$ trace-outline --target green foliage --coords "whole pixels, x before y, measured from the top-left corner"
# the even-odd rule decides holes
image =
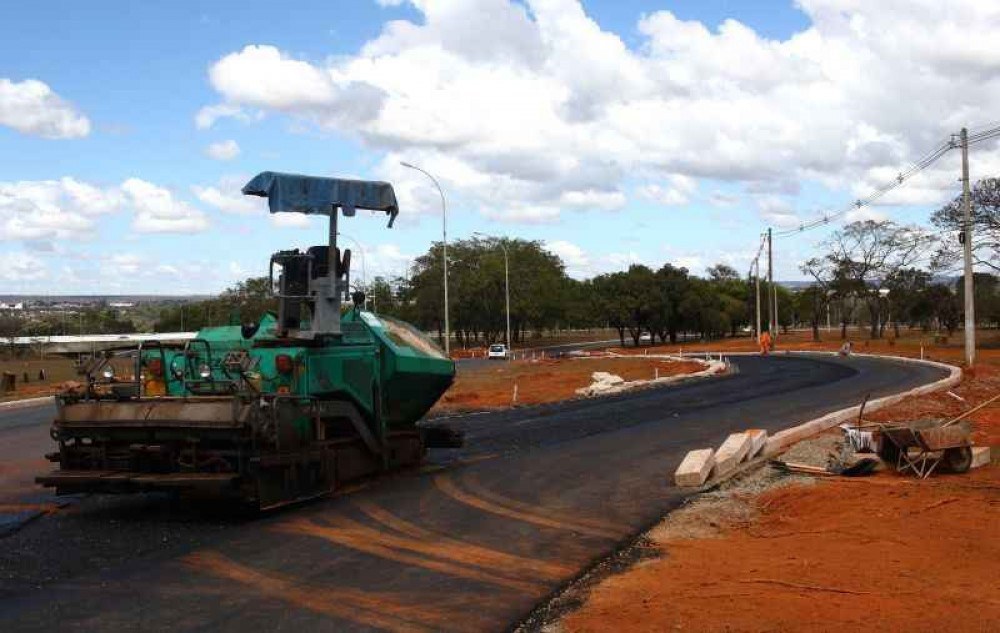
[[[462,344],[502,340],[506,329],[504,248],[509,256],[511,338],[520,341],[528,331],[537,331],[574,324],[578,315],[570,315],[571,308],[579,308],[581,296],[577,282],[566,277],[561,259],[544,249],[540,242],[516,239],[474,238],[448,244],[449,312],[451,328]],[[377,301],[378,312],[390,313],[428,330],[443,331],[444,286],[443,281],[443,247],[437,242],[428,252],[416,259],[408,280],[397,280],[392,302]]]
[[[195,331],[207,326],[225,325],[258,320],[268,311],[274,311],[277,307],[276,299],[270,294],[268,277],[259,277],[246,279],[227,289],[216,298],[193,302],[180,302],[164,309],[154,323],[154,331],[159,332],[184,331]]]

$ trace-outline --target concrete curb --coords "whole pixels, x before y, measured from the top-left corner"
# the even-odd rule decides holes
[[[860,411],[860,404],[832,412],[776,433],[768,438],[762,453],[763,457],[771,457],[783,451],[794,444],[851,419],[856,419]],[[851,354],[859,357],[885,359],[908,363],[921,364],[947,370],[950,374],[943,379],[902,392],[871,400],[865,406],[865,411],[876,411],[911,397],[949,388],[959,384],[962,378],[962,368],[941,362],[904,357],[869,354]],[[786,350],[784,354],[826,355],[837,356],[838,352],[818,352],[803,350]],[[757,355],[753,352],[741,352],[728,355]]]
[[[54,403],[54,396],[46,396],[42,397],[30,398],[4,402],[0,402],[0,411],[8,411],[34,407],[50,403]]]

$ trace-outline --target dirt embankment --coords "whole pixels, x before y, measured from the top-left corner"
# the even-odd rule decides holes
[[[697,372],[706,368],[698,362],[648,358],[607,358],[591,357],[484,363],[478,367],[460,368],[454,384],[433,409],[434,413],[474,411],[547,403],[577,397],[576,390],[591,385],[593,372],[607,372],[621,377],[626,381],[647,380]],[[517,393],[515,401],[515,385]]]
[[[848,630],[983,631],[1000,629],[1000,600],[996,579],[1000,550],[996,529],[1000,508],[1000,461],[994,453],[993,465],[962,475],[941,474],[922,481],[886,471],[869,478],[824,478],[803,486],[796,477],[787,486],[737,489],[723,504],[704,497],[670,517],[649,535],[662,555],[602,582],[591,592],[583,607],[561,621],[566,631],[634,630],[757,631],[843,631]],[[982,365],[952,392],[962,400],[943,392],[916,398],[871,415],[869,419],[898,420],[955,415],[1000,392],[1000,368]],[[1000,445],[1000,409],[997,405],[973,415],[977,444]]]

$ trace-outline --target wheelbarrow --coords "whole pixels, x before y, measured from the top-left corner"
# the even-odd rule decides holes
[[[911,472],[919,478],[926,478],[942,465],[951,472],[962,473],[969,470],[972,460],[971,424],[966,421],[948,423],[942,419],[925,419],[903,424],[878,424],[875,432],[878,454],[887,465],[894,466],[899,473]]]

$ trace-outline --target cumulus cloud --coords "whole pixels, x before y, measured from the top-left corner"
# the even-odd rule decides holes
[[[10,253],[0,253],[0,281],[8,283],[20,283],[38,281],[48,277],[48,269],[44,260],[34,254],[26,252],[12,252]]]
[[[650,183],[639,188],[639,194],[646,199],[667,206],[677,206],[687,204],[697,187],[697,182],[692,178],[679,174],[674,174],[669,177],[666,184]]]
[[[100,216],[125,210],[134,212],[132,227],[136,232],[187,233],[204,230],[209,226],[204,213],[174,196],[169,190],[138,178],[131,178],[116,186],[99,186],[68,177],[57,180],[0,182],[0,240],[24,240],[38,250],[53,250],[50,240],[85,239],[90,238],[97,229],[96,220]]]
[[[565,266],[567,274],[575,278],[582,278],[590,275],[591,268],[591,262],[590,257],[584,249],[574,243],[564,240],[544,241],[544,248],[560,258]]]
[[[311,224],[310,220],[311,216],[299,213],[285,212],[270,214],[270,220],[273,226],[281,228],[306,229],[310,228]]]
[[[206,155],[214,160],[225,161],[232,160],[240,154],[240,148],[238,144],[235,140],[230,139],[209,144],[205,150]]]
[[[222,212],[232,214],[247,215],[266,212],[266,203],[259,197],[242,195],[241,190],[242,186],[249,179],[242,177],[226,177],[219,180],[218,184],[211,186],[193,186],[192,190],[199,201]]]
[[[757,197],[757,203],[760,217],[769,225],[777,228],[786,229],[796,227],[801,224],[802,220],[794,210],[791,201],[786,198],[773,195],[765,195]]]
[[[44,82],[32,79],[17,82],[4,78],[0,78],[0,124],[14,129],[22,133],[49,139],[69,139],[85,137],[90,133],[91,125],[89,119],[77,110],[72,104],[65,101]]]
[[[101,267],[103,275],[108,276],[134,275],[149,269],[144,267],[142,258],[138,255],[134,253],[115,253],[106,258]]]
[[[624,202],[624,183],[634,177],[650,186],[639,194],[673,205],[688,195],[669,181],[672,177],[705,178],[752,187],[756,192],[785,193],[807,181],[845,189],[879,169],[897,169],[967,122],[991,121],[1000,102],[1000,49],[989,45],[1000,23],[1000,7],[975,0],[859,3],[854,0],[801,0],[798,5],[811,21],[809,27],[784,39],[770,39],[731,19],[714,28],[658,10],[637,21],[640,41],[632,48],[592,19],[577,0],[471,0],[463,2],[411,1],[422,20],[393,20],[354,54],[308,61],[271,46],[249,46],[224,56],[210,67],[209,80],[230,113],[254,110],[283,113],[311,125],[359,136],[368,146],[449,167],[434,172],[444,185],[489,216],[528,221],[558,217],[558,210],[574,208],[618,209]],[[506,212],[501,207],[516,202],[523,207]],[[411,173],[401,176],[418,183],[422,176]]]
[[[57,180],[0,182],[0,240],[34,240],[65,239],[87,233],[94,225],[94,217],[117,210],[121,202],[121,192],[116,188],[102,188],[67,177]]]
[[[240,107],[229,104],[217,104],[200,108],[195,117],[195,124],[198,129],[208,129],[214,126],[216,121],[223,118],[233,118],[245,122],[250,122],[255,118],[246,112]]]
[[[136,211],[132,226],[133,230],[140,233],[186,233],[199,232],[208,228],[208,222],[203,212],[178,199],[167,189],[137,178],[130,178],[122,184],[121,189],[127,200],[127,204]]]

